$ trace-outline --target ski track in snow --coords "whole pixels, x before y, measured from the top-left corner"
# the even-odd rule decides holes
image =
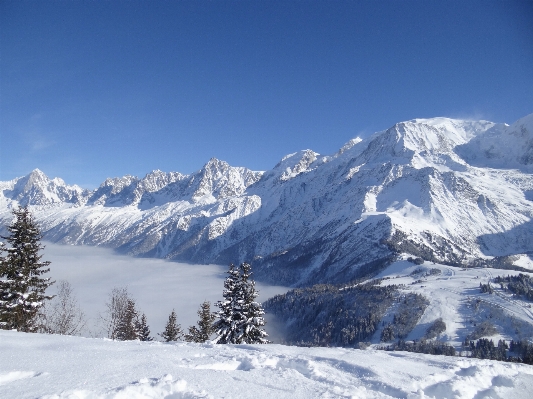
[[[404,286],[400,289],[406,293],[414,292],[425,296],[430,303],[416,326],[406,339],[410,340],[423,338],[427,327],[438,318],[442,318],[446,325],[446,331],[441,338],[461,350],[460,346],[468,334],[473,331],[476,323],[488,321],[496,326],[498,334],[486,338],[495,340],[502,339],[509,341],[513,339],[522,339],[531,340],[533,336],[533,313],[531,309],[531,303],[520,298],[513,297],[511,293],[503,290],[492,282],[496,276],[516,275],[521,272],[507,270],[476,268],[466,269],[447,266],[430,262],[425,262],[421,265],[414,265],[404,260],[399,260],[382,272],[376,277],[385,278],[381,285],[399,284]],[[479,283],[490,283],[494,290],[494,294],[480,293]],[[431,275],[427,272],[432,269],[439,269],[441,274]],[[379,334],[375,333],[373,337],[372,343],[379,344]],[[391,308],[388,315],[390,319],[395,310]],[[479,309],[476,304],[484,305],[484,309]],[[521,331],[517,334],[517,325]],[[413,274],[418,269],[422,272]]]
[[[277,345],[220,345],[212,344],[117,342],[106,340],[0,331],[0,352],[4,360],[0,366],[0,398],[85,398],[237,398],[447,398],[526,398],[533,387],[533,366],[465,358],[434,356],[402,352],[389,352],[340,348],[308,348]]]

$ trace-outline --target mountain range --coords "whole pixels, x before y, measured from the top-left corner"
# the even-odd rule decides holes
[[[332,155],[321,155],[309,149],[287,155],[270,171],[254,171],[212,158],[198,171],[189,175],[173,172],[152,171],[142,178],[127,176],[107,179],[94,191],[67,184],[59,178],[51,179],[38,169],[23,177],[0,183],[0,220],[3,225],[11,221],[13,207],[28,205],[38,221],[46,240],[63,244],[105,246],[135,256],[164,258],[195,263],[252,262],[256,279],[266,282],[296,286],[344,282],[379,272],[401,253],[448,265],[472,266],[497,264],[533,270],[533,173],[533,113],[510,125],[482,121],[472,121],[444,118],[416,119],[400,123],[364,139],[353,138]]]

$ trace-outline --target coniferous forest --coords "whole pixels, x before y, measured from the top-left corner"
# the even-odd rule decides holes
[[[280,320],[288,324],[285,334],[287,343],[292,344],[320,346],[351,346],[367,340],[376,332],[385,313],[395,300],[398,286],[379,286],[379,279],[368,283],[349,285],[317,285],[307,288],[296,289],[270,299],[264,303],[265,310],[272,313]]]

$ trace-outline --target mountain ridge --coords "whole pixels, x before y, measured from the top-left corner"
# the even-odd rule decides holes
[[[39,221],[46,239],[63,244],[104,245],[135,256],[153,256],[197,263],[253,262],[256,278],[269,282],[296,285],[306,285],[319,282],[341,282],[377,272],[401,252],[449,264],[466,265],[501,257],[532,253],[533,179],[529,157],[533,147],[533,117],[533,113],[510,125],[481,121],[464,121],[446,118],[418,119],[398,123],[367,138],[350,140],[334,154],[325,157],[309,149],[287,155],[273,169],[263,172],[232,166],[214,157],[192,175],[154,170],[141,179],[130,175],[106,180],[95,191],[67,185],[60,179],[50,179],[37,169],[24,177],[0,183],[0,218],[5,224],[14,205],[29,205]],[[486,148],[499,149],[496,157]]]

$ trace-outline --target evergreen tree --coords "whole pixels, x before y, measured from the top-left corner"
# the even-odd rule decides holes
[[[38,326],[37,316],[45,301],[54,297],[45,295],[46,289],[54,283],[48,278],[43,278],[42,275],[48,272],[50,262],[41,262],[42,255],[38,252],[45,248],[40,243],[42,236],[38,227],[27,207],[20,207],[12,211],[16,219],[7,229],[10,233],[7,237],[2,236],[8,243],[8,247],[2,246],[2,252],[7,252],[6,256],[0,256],[0,328],[7,329],[14,329],[27,332],[37,332]]]
[[[150,330],[147,324],[146,317],[144,313],[143,313],[141,317],[140,321],[138,321],[136,326],[138,339],[140,339],[140,341],[152,341],[153,339],[150,335]]]
[[[210,336],[214,332],[213,323],[216,317],[210,310],[210,302],[204,301],[201,306],[197,313],[199,317],[199,319],[197,323],[198,327],[194,326],[189,327],[189,332],[185,336],[185,340],[188,342],[203,343],[209,340]]]
[[[255,290],[255,283],[251,278],[251,266],[247,263],[242,263],[237,270],[233,264],[229,265],[228,276],[225,281],[223,294],[224,300],[217,303],[220,310],[217,314],[219,319],[214,325],[215,332],[218,336],[214,341],[221,344],[262,343],[270,342],[266,339],[267,333],[261,327],[265,325],[263,316],[264,312],[260,304],[255,301],[259,293]]]
[[[218,319],[213,326],[218,337],[214,341],[221,344],[234,343],[239,343],[242,333],[239,328],[244,318],[240,311],[240,274],[233,264],[229,264],[228,275],[224,282],[223,301],[219,301],[216,305],[221,309],[217,313]]]
[[[384,328],[381,333],[381,338],[379,339],[383,342],[386,342],[394,340],[395,338],[394,330],[392,324],[388,323]]]
[[[256,300],[258,293],[255,287],[255,282],[251,277],[251,265],[247,263],[240,264],[241,282],[243,293],[242,305],[242,310],[245,320],[243,327],[244,333],[243,339],[246,343],[253,344],[265,344],[271,342],[266,339],[268,335],[262,327],[265,325],[264,315],[265,313],[260,303],[256,302]]]
[[[170,315],[169,319],[165,327],[165,331],[159,335],[167,342],[176,341],[182,337],[183,333],[181,327],[177,322],[176,312],[173,309]]]
[[[119,321],[116,332],[116,339],[121,341],[130,340],[134,340],[139,339],[139,334],[138,327],[139,323],[138,318],[138,313],[135,307],[135,301],[128,298],[125,311],[123,315]]]

